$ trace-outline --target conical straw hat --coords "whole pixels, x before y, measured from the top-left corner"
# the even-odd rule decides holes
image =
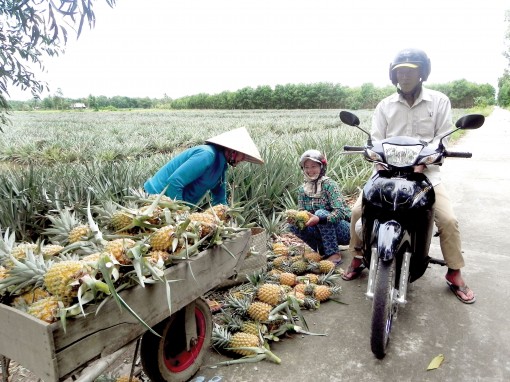
[[[205,142],[214,144],[237,151],[245,155],[245,160],[253,163],[260,164],[264,163],[256,146],[245,127],[241,127],[221,134],[206,140]]]

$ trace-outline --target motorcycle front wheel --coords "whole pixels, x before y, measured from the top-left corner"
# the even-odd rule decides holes
[[[395,313],[393,297],[395,288],[396,270],[396,259],[385,261],[379,259],[374,288],[374,292],[372,313],[371,336],[371,350],[378,359],[384,358],[388,344],[393,318]]]
[[[162,336],[159,337],[148,331],[143,335],[141,345],[142,365],[145,372],[152,382],[181,382],[188,381],[201,367],[206,352],[210,345],[212,330],[212,316],[209,305],[201,297],[194,301],[194,310],[197,338],[192,339],[192,343],[188,351],[186,341],[185,318],[185,308],[178,311],[157,325],[153,329]]]

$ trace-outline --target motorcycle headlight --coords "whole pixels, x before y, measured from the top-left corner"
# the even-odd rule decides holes
[[[424,147],[421,145],[407,145],[405,146],[389,144],[390,143],[384,143],[383,146],[387,164],[398,167],[403,167],[410,166],[414,165],[418,155]]]
[[[439,153],[435,153],[431,155],[429,155],[421,159],[418,164],[429,165],[435,163],[440,155],[442,155]]]
[[[372,161],[377,162],[382,162],[383,160],[383,158],[376,152],[372,150],[367,148],[365,152],[366,152],[367,157]]]

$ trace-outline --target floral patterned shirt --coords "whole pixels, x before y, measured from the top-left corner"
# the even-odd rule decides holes
[[[336,223],[342,220],[350,221],[351,211],[345,201],[338,185],[334,180],[327,178],[322,184],[322,192],[320,197],[310,197],[305,194],[303,185],[300,186],[298,190],[298,208],[301,210],[306,210],[314,214],[316,210],[322,209],[327,210],[330,214],[327,219],[327,223]]]

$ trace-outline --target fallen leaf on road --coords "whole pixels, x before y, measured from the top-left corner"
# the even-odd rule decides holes
[[[434,358],[429,364],[427,370],[433,370],[439,368],[444,359],[444,355],[442,354],[440,354]]]

